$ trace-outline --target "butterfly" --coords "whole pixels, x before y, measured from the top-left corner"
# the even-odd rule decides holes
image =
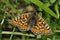
[[[24,13],[20,16],[18,16],[14,18],[13,17],[11,21],[10,19],[10,23],[13,25],[17,26],[20,31],[27,31],[32,30],[30,31],[36,35],[43,34],[50,34],[52,31],[49,26],[42,17],[38,17],[36,14],[32,13]]]

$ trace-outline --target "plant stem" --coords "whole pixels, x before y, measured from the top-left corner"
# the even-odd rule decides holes
[[[2,36],[2,33],[1,35],[2,31],[1,24],[0,26],[0,40],[1,40]]]
[[[1,22],[0,25],[0,40],[2,39],[2,25],[4,22],[4,18],[6,17],[4,17]]]
[[[32,37],[36,36],[35,35],[29,34],[25,34],[18,32],[12,32],[14,33],[6,31],[2,31],[2,34],[11,34],[12,33],[14,35],[22,35]]]
[[[9,40],[12,40],[13,34],[14,30],[15,32],[15,28],[14,26],[13,32],[12,32]]]
[[[22,40],[25,40],[25,36],[23,34],[22,36]]]

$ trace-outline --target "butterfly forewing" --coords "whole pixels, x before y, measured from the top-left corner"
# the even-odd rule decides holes
[[[49,26],[42,17],[37,17],[36,20],[36,25],[35,26],[31,28],[31,30],[35,35],[44,34],[50,34],[51,32],[51,30]]]
[[[18,17],[12,18],[12,20],[10,20],[10,23],[13,25],[17,26],[20,31],[28,31],[30,27],[29,28],[28,21],[30,19],[31,15],[31,13],[25,13],[23,14],[22,15]]]

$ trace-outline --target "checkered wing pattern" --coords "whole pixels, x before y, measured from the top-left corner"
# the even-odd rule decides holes
[[[37,17],[36,19],[36,23],[34,27],[31,28],[31,30],[35,35],[44,34],[50,34],[52,32],[49,26],[42,17]]]
[[[19,30],[22,31],[28,31],[30,27],[29,26],[28,22],[31,16],[31,13],[25,13],[20,16],[13,18],[12,19],[11,21],[10,19],[10,23],[13,25],[18,26]]]

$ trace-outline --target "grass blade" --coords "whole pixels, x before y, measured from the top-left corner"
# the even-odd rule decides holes
[[[31,34],[25,34],[18,32],[14,32],[14,33],[6,31],[2,31],[2,34],[11,34],[11,33],[15,35],[21,35],[33,37],[35,36]]]
[[[40,1],[38,0],[29,0],[40,8],[44,10],[46,12],[51,15],[57,19],[58,19],[57,15],[49,8],[47,7],[49,6],[47,6]]]
[[[14,28],[9,40],[12,40],[13,34],[14,30],[15,32],[15,26]]]

